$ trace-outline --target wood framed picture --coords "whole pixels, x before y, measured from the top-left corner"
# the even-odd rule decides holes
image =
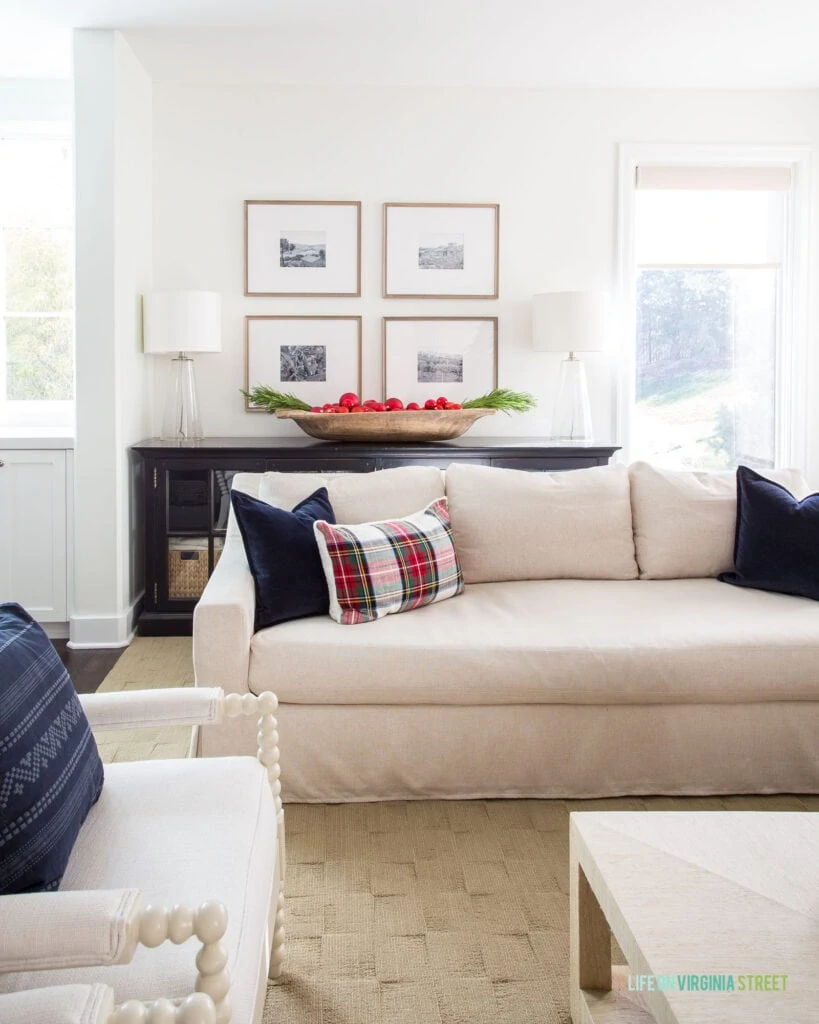
[[[245,363],[245,392],[259,385],[294,394],[312,406],[336,401],[343,392],[352,390],[361,391],[362,320],[360,316],[267,316],[246,316],[245,321],[246,358]],[[266,411],[245,399],[246,411],[261,412]]]
[[[478,397],[497,387],[498,317],[383,317],[383,375],[384,397],[399,397],[405,402],[423,402],[443,395],[455,402]]]
[[[385,203],[383,223],[383,294],[385,298],[476,298],[497,299],[499,292],[499,204]]]
[[[245,205],[245,296],[315,296],[358,297],[361,293],[361,202],[351,201],[246,200]]]

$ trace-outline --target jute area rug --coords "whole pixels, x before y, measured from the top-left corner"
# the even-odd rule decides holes
[[[134,639],[98,688],[98,692],[106,692],[161,688],[194,685],[191,637],[138,638]],[[164,727],[152,729],[128,730],[107,730],[99,733],[95,736],[104,763],[180,757],[187,757],[192,729],[183,727]]]
[[[286,883],[287,955],[282,983],[269,987],[262,1024],[568,1024],[568,815],[571,810],[609,809],[614,810],[819,810],[819,797],[776,796],[685,799],[657,798],[586,801],[430,801],[333,805],[285,805],[288,863]],[[192,684],[191,638],[137,638],[100,687],[103,691]],[[107,760],[185,756],[188,730],[99,734]],[[613,962],[624,962],[615,945]]]
[[[685,799],[656,798],[589,801],[436,801],[334,805],[285,805],[288,857],[286,885],[287,955],[282,985],[269,986],[263,1024],[518,1024],[568,1024],[569,919],[568,914],[568,815],[571,810],[705,810],[710,809],[819,810],[819,798],[783,796]],[[615,945],[612,962],[625,962]]]

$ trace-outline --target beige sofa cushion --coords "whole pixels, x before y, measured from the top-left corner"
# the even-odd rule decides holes
[[[616,465],[564,472],[542,473],[455,464],[447,468],[446,485],[456,551],[467,583],[541,579],[634,579],[637,575],[632,529],[627,468]]]
[[[306,704],[422,705],[732,703],[789,700],[819,700],[819,604],[807,599],[735,587],[710,579],[655,581],[525,581],[472,585],[458,598],[348,629],[325,616],[288,622],[257,633],[252,639],[249,678],[252,691],[275,690],[282,702]]]
[[[307,473],[269,472],[261,474],[239,474],[234,478],[233,486],[273,505],[289,510],[320,487],[326,487],[338,522],[351,524],[403,517],[419,511],[445,494],[443,471],[434,467],[402,467],[366,473]],[[233,521],[230,533],[237,532]]]
[[[734,472],[707,472],[666,470],[641,461],[629,466],[635,547],[641,579],[674,579],[712,577],[732,570],[736,516],[736,477]],[[800,499],[810,492],[808,486],[798,469],[764,470],[764,475],[786,487]]]

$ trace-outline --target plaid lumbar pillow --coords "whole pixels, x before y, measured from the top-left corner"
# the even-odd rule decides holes
[[[455,553],[446,498],[440,498],[421,511],[402,519],[352,525],[335,525],[319,520],[314,528],[330,594],[330,614],[338,623],[351,624],[372,621],[389,614],[405,611],[456,596],[463,591],[463,578]]]

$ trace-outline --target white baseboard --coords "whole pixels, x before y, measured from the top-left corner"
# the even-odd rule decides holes
[[[68,622],[54,622],[52,623],[40,623],[49,639],[56,640],[67,639],[70,635]]]
[[[136,611],[142,600],[141,593],[123,614],[108,616],[70,616],[70,638],[67,645],[72,650],[103,648],[120,648],[128,646],[135,636]]]
[[[128,638],[120,641],[103,641],[94,639],[85,641],[69,639],[66,645],[69,649],[74,650],[111,649],[117,649],[129,646],[135,635],[133,632]],[[94,625],[90,632],[97,636],[98,626]],[[101,620],[89,620],[97,625]]]

